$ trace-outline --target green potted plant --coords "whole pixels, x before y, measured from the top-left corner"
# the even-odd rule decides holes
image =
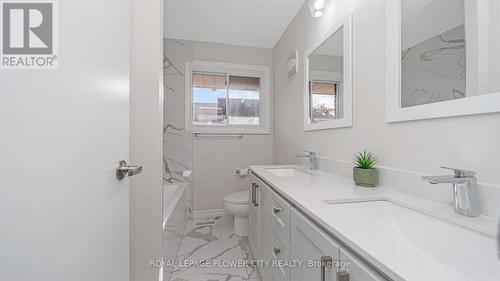
[[[356,165],[353,169],[353,180],[357,186],[368,187],[375,187],[378,183],[378,171],[374,167],[376,160],[374,155],[370,152],[364,151],[359,153],[355,155],[354,160]]]

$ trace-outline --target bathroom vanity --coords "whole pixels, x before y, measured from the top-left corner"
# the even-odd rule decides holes
[[[321,171],[315,171],[293,166],[252,166],[250,178],[250,226],[249,241],[255,260],[270,261],[258,264],[262,280],[269,281],[302,281],[306,280],[333,281],[355,280],[364,281],[397,280],[497,280],[500,275],[500,261],[496,255],[495,223],[492,218],[481,216],[474,219],[457,216],[450,206],[418,198],[383,187],[373,188],[356,188],[348,178]]]

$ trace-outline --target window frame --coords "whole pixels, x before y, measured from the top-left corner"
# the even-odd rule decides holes
[[[196,61],[186,63],[185,88],[185,126],[187,131],[191,131],[194,135],[196,133],[217,134],[270,134],[270,114],[271,92],[270,67],[266,66],[226,63],[209,61],[195,60]],[[193,91],[192,80],[193,72],[220,73],[232,76],[256,77],[260,78],[259,106],[259,117],[260,125],[242,125],[220,124],[193,124]],[[225,113],[229,112],[229,108],[227,108]]]
[[[309,83],[319,82],[330,83],[336,84],[338,88],[335,95],[336,98],[335,103],[335,111],[337,116],[339,115],[343,116],[344,111],[343,110],[344,99],[343,94],[343,87],[344,89],[343,81],[343,77],[342,73],[338,72],[318,71],[309,71]],[[313,122],[312,113],[312,93],[310,88],[309,90],[309,100],[307,104],[308,108],[309,120],[309,124],[316,125],[337,120],[344,118],[343,117],[336,119],[332,119],[327,121],[317,122]]]

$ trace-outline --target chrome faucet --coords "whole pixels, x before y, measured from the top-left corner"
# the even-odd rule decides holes
[[[436,176],[426,176],[422,177],[423,180],[433,184],[452,183],[454,192],[454,208],[456,213],[468,217],[475,217],[479,216],[480,212],[479,197],[478,193],[476,173],[472,171],[470,171],[445,167],[441,167],[441,168],[454,171],[454,175]]]
[[[311,170],[317,170],[317,161],[316,152],[306,151],[303,153],[298,153],[294,155],[298,158],[309,158],[309,166]]]

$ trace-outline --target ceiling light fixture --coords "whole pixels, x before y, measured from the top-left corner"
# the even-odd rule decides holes
[[[326,0],[310,0],[309,7],[311,14],[313,17],[318,18],[324,15],[325,5]]]
[[[313,15],[313,17],[314,17],[318,18],[323,16],[323,11],[319,10],[316,10]]]

